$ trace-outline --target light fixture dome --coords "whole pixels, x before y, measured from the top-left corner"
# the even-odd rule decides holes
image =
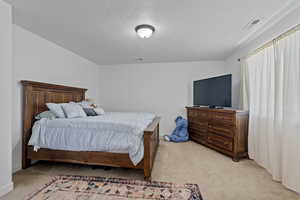
[[[137,34],[140,38],[150,38],[153,34],[155,32],[155,28],[152,26],[147,24],[144,24],[136,26],[135,30]]]

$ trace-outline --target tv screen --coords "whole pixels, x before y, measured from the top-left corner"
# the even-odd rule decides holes
[[[194,102],[193,102],[195,106],[214,106],[227,107],[231,107],[231,101],[232,79],[232,75],[230,74],[226,75],[212,78],[195,81],[194,82],[193,88],[194,92]]]

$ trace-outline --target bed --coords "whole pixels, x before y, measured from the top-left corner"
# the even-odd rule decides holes
[[[32,160],[42,160],[60,162],[107,166],[128,168],[143,169],[145,180],[150,180],[153,166],[159,142],[159,124],[160,118],[149,114],[135,113],[108,113],[103,116],[92,117],[83,119],[53,120],[49,121],[45,120],[41,120],[37,122],[34,118],[37,114],[47,110],[46,103],[67,103],[71,101],[78,102],[84,100],[87,89],[29,81],[20,81],[23,86],[23,125],[22,148],[22,168],[25,169],[31,166]],[[48,130],[54,134],[60,131],[66,132],[66,128],[71,126],[73,129],[68,128],[69,134],[72,134],[74,144],[79,141],[81,142],[80,148],[73,148],[72,144],[67,147],[60,145],[59,141],[63,141],[63,138],[54,137],[56,142],[42,146],[38,143],[36,138],[41,137],[34,134],[40,125],[46,126]],[[129,140],[132,144],[130,149],[121,142],[117,144],[105,139],[107,142],[99,143],[89,146],[87,141],[101,141],[98,135],[93,132],[96,127],[103,134],[101,137],[105,136],[105,130],[111,130],[115,129],[119,132],[113,136],[121,140]],[[136,133],[131,137],[126,137],[121,134],[123,130],[129,132]],[[85,140],[81,137],[80,132],[85,132],[90,140]],[[116,124],[115,121],[122,122],[122,126]],[[49,138],[49,134],[44,136]],[[76,136],[80,139],[75,140]]]

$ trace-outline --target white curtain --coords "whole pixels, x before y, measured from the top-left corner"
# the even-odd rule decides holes
[[[242,61],[242,104],[244,109],[249,109],[250,113],[249,120],[249,157],[268,170],[272,175],[274,180],[280,181],[287,187],[300,193],[300,31],[296,31],[282,38],[275,41],[267,47],[255,54]]]

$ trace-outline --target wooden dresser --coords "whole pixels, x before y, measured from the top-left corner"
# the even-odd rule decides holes
[[[248,129],[248,112],[239,110],[231,109],[211,109],[204,107],[186,107],[187,111],[190,138],[196,142],[204,145],[232,157],[233,161],[239,161],[240,158],[247,157],[247,153],[248,149],[247,147]]]

